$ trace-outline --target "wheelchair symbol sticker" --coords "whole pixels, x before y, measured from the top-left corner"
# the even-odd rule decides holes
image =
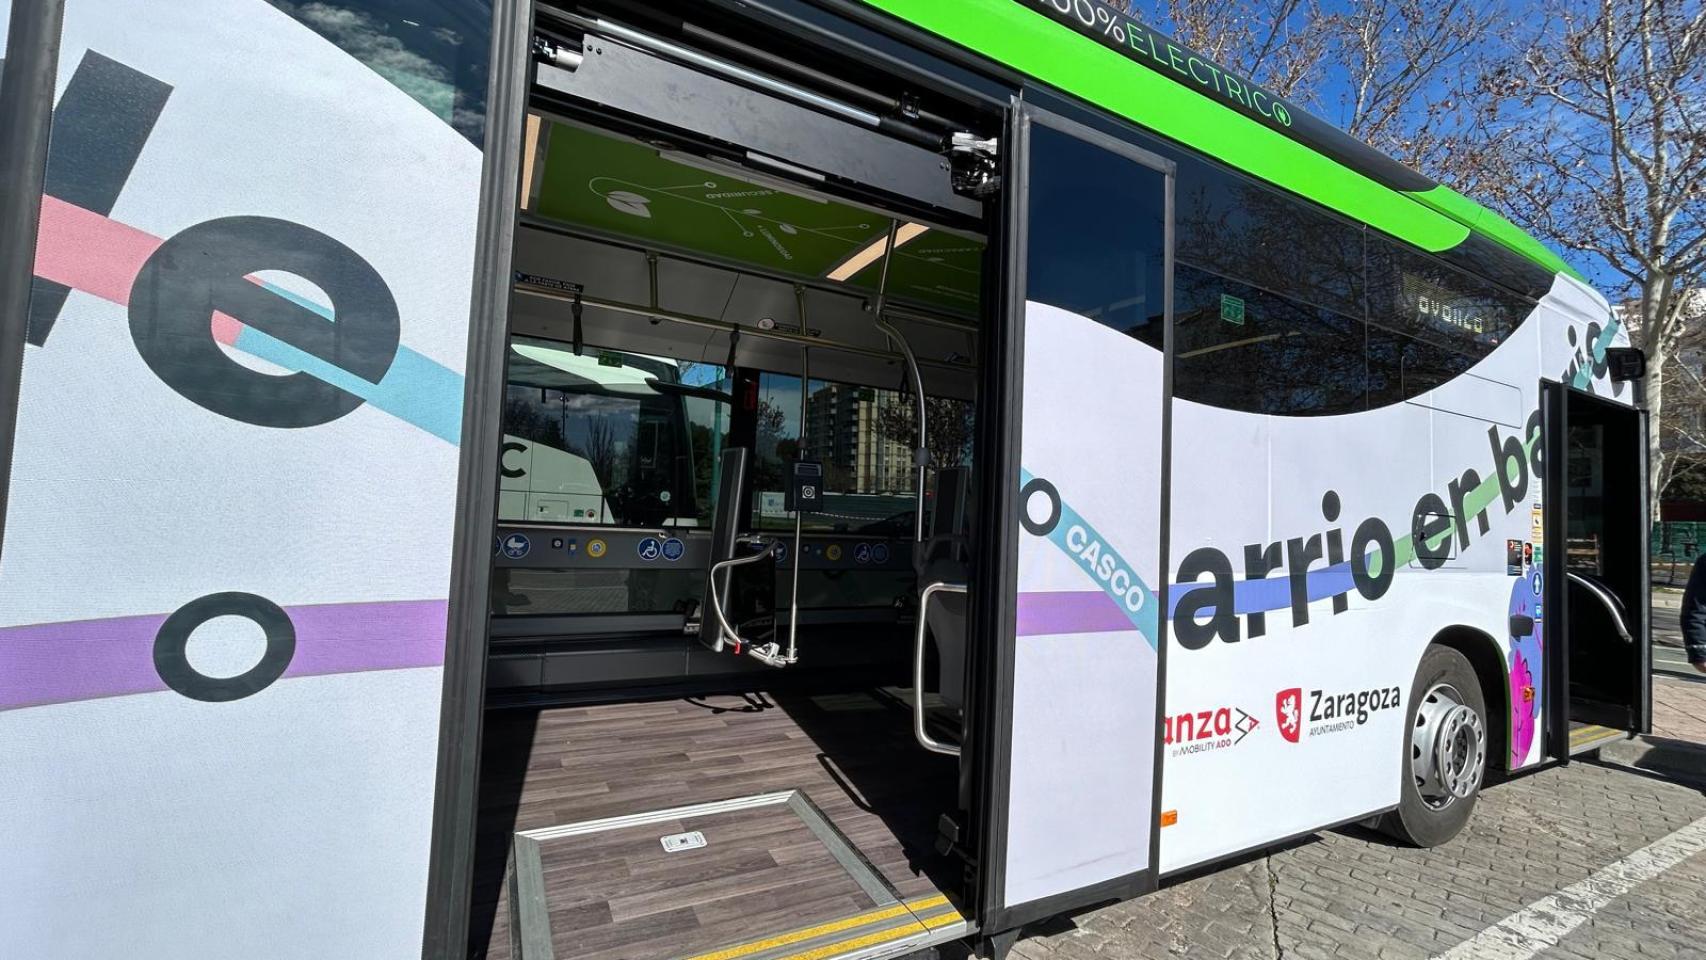
[[[501,544],[502,552],[507,559],[517,560],[523,558],[527,555],[530,549],[530,540],[524,535],[516,533],[504,538]]]
[[[857,563],[862,564],[866,564],[870,562],[872,558],[872,553],[871,546],[867,543],[858,543],[854,549],[854,558]]]
[[[682,540],[673,537],[664,541],[662,545],[663,558],[670,562],[678,561],[684,554],[684,544]]]
[[[779,564],[784,561],[788,553],[788,546],[786,541],[778,541],[774,557],[775,562]]]
[[[637,552],[640,558],[645,561],[652,561],[658,559],[662,552],[662,546],[656,537],[645,537],[637,544]]]

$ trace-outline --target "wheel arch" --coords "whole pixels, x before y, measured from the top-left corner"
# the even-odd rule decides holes
[[[1494,639],[1482,630],[1463,625],[1453,625],[1442,630],[1433,637],[1431,644],[1455,650],[1464,656],[1475,671],[1488,712],[1487,725],[1491,760],[1488,769],[1509,772],[1510,705],[1509,700],[1509,679],[1502,652]]]

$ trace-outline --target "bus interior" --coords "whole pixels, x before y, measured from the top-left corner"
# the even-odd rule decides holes
[[[966,779],[957,758],[964,740],[967,602],[975,577],[980,370],[989,295],[992,118],[923,98],[869,65],[819,66],[675,21],[666,32],[540,7],[522,160],[503,418],[470,957],[587,958],[891,955],[967,934]]]

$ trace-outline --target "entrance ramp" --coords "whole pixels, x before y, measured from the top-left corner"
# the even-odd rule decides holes
[[[511,936],[521,960],[870,960],[901,955],[966,933],[966,922],[943,894],[903,899],[801,790],[795,789],[516,832],[508,876]]]

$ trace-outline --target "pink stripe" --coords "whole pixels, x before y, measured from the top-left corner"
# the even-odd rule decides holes
[[[160,238],[51,196],[43,196],[34,273],[40,277],[121,305],[127,305],[135,278],[145,262],[164,243]]]
[[[235,318],[221,311],[215,311],[212,315],[212,332],[215,339],[219,342],[228,346],[235,345],[237,338],[245,326]]]
[[[124,306],[128,305],[134,281],[146,261],[165,241],[153,235],[49,195],[43,197],[34,275]],[[212,317],[212,334],[219,343],[234,345],[244,326],[238,319],[217,310]],[[262,281],[252,276],[245,278],[258,284]]]

